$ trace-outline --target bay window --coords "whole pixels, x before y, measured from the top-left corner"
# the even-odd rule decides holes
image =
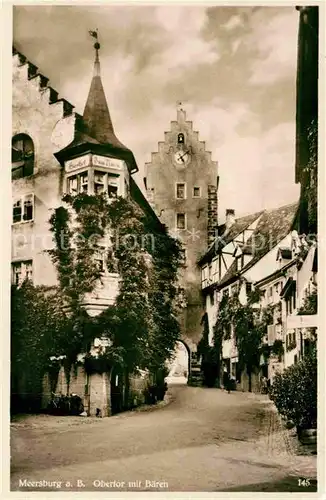
[[[88,173],[84,173],[80,175],[80,193],[88,193]]]
[[[95,195],[101,194],[105,192],[105,173],[95,171],[94,176],[94,191]]]
[[[89,194],[93,192],[96,195],[104,194],[108,196],[108,198],[116,198],[120,193],[119,184],[120,186],[120,179],[119,175],[101,171],[96,170],[94,173],[94,180],[89,190],[89,182],[88,171],[84,172],[74,175],[67,177],[67,192],[72,195],[76,195],[79,193],[87,193]]]
[[[74,195],[78,194],[79,193],[88,193],[88,173],[87,171],[79,174],[68,177],[67,182],[67,190],[69,194]]]
[[[110,176],[108,176],[108,187],[107,191],[109,199],[110,198],[117,198],[118,194],[118,179],[114,177]]]

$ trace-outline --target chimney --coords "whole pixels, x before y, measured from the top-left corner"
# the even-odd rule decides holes
[[[235,210],[233,209],[226,209],[226,219],[225,223],[226,229],[228,229],[234,224],[235,220]]]

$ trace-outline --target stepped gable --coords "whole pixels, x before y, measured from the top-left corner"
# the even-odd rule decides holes
[[[70,102],[63,98],[59,98],[58,92],[50,86],[48,84],[50,80],[38,71],[38,67],[31,62],[20,52],[13,46],[12,51],[13,56],[17,56],[20,62],[20,66],[27,65],[28,80],[32,80],[34,79],[38,80],[39,86],[39,90],[42,92],[49,90],[49,103],[50,105],[62,102],[63,106],[63,112],[62,119],[73,114],[73,110],[75,106],[70,103]]]
[[[224,286],[229,282],[234,281],[239,275],[244,273],[260,260],[262,258],[283,239],[288,235],[293,226],[293,222],[296,216],[299,204],[298,202],[270,210],[265,210],[257,225],[257,226],[243,250],[254,256],[249,263],[239,272],[237,271],[236,262],[233,262],[223,278],[218,284],[218,287]],[[255,241],[258,241],[259,245],[258,249],[255,248]]]

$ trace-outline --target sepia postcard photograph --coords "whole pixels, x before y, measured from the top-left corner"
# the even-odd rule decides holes
[[[260,498],[266,493],[301,493],[305,497],[322,492],[325,444],[321,408],[325,383],[319,384],[320,307],[321,279],[320,216],[318,193],[325,197],[318,180],[322,122],[320,101],[321,89],[320,39],[324,39],[324,5],[312,4],[134,3],[54,3],[10,5],[12,31],[7,43],[9,66],[6,70],[12,84],[7,93],[11,117],[4,127],[8,142],[8,186],[4,180],[9,217],[4,240],[10,248],[8,267],[8,337],[10,365],[8,377],[9,494],[23,498],[55,492],[59,499],[68,493],[122,497],[138,492],[140,498],[159,493],[163,496],[231,496],[235,491]]]

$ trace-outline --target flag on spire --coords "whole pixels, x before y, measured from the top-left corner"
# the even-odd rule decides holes
[[[90,30],[89,33],[89,35],[96,39],[98,38],[98,34],[97,31],[94,31]]]

